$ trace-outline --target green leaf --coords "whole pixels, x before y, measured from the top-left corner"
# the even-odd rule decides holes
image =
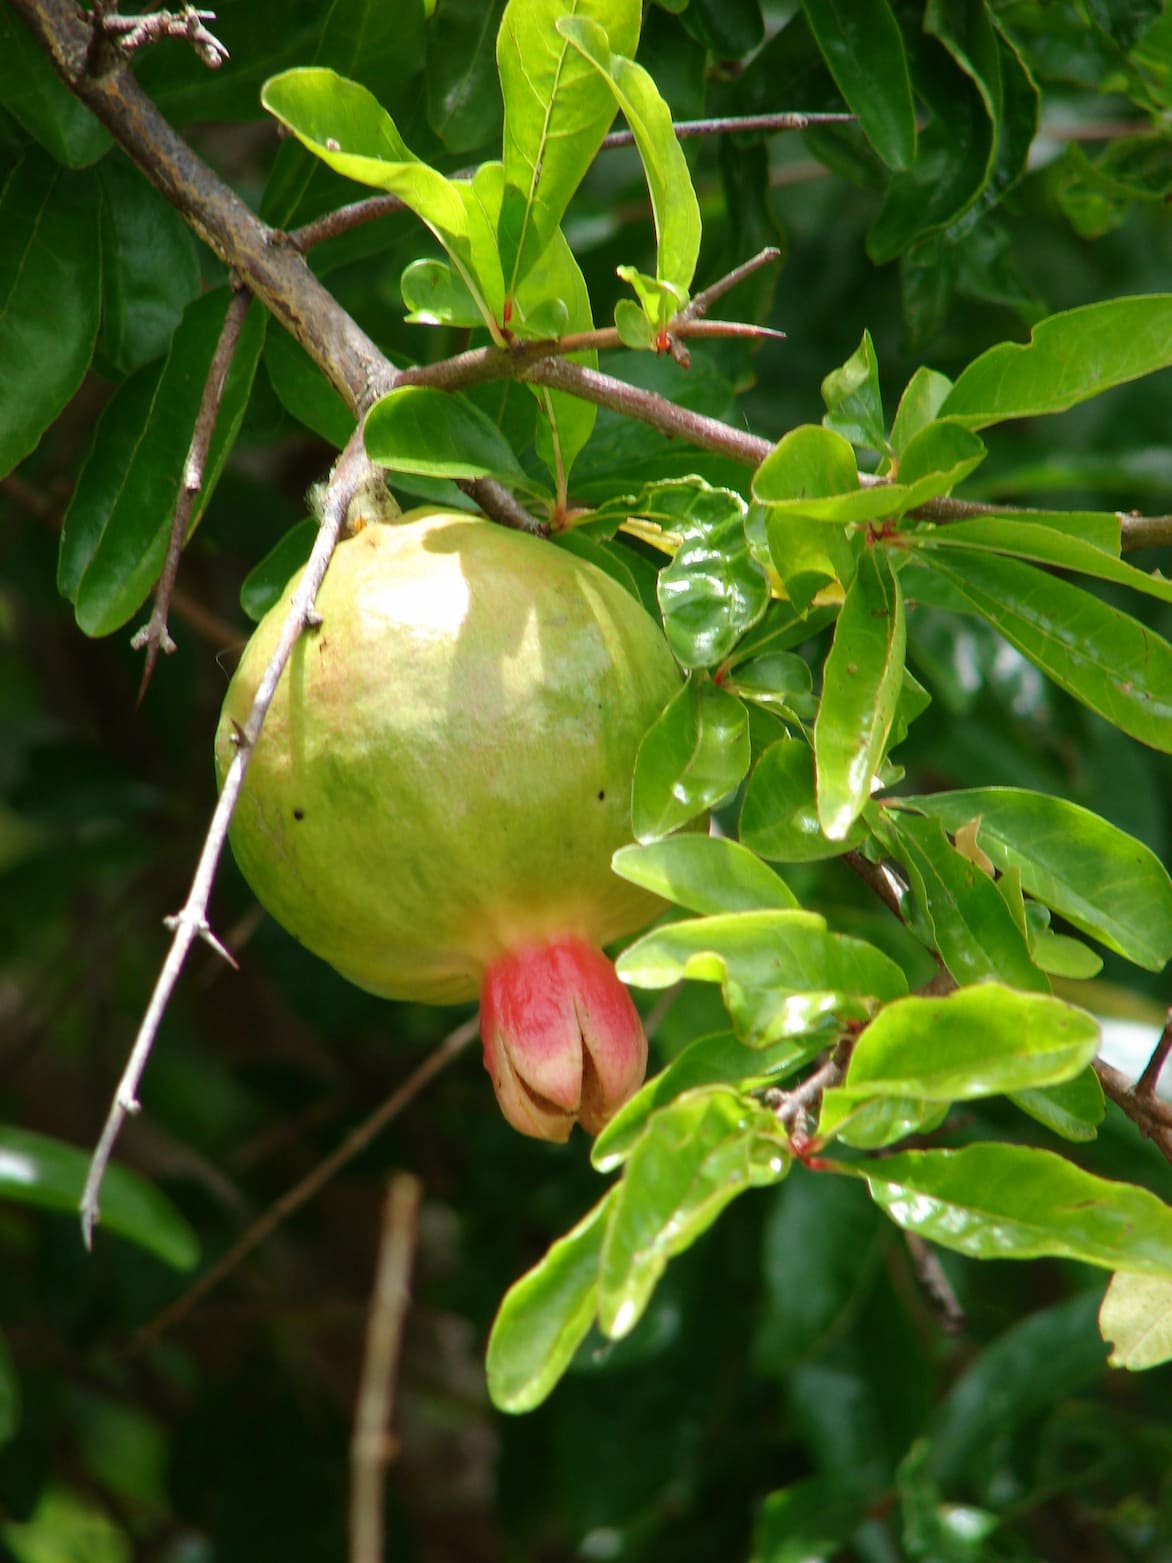
[[[528,491],[536,491],[506,441],[490,419],[465,396],[428,387],[407,386],[384,395],[369,412],[365,427],[365,445],[371,459],[393,471],[415,472],[433,478],[495,478]]]
[[[1166,602],[1172,602],[1172,581],[1160,574],[1145,572],[1105,551],[1094,542],[1049,524],[993,515],[979,517],[938,528],[925,536],[926,546],[945,549],[972,549],[1014,556],[1112,581]]]
[[[0,477],[8,473],[36,447],[41,437],[76,392],[91,361],[99,324],[101,273],[99,209],[94,180],[64,173],[41,154],[30,151],[8,176],[0,196]]]
[[[741,1044],[731,1032],[723,1032],[696,1040],[644,1085],[615,1115],[596,1139],[591,1151],[591,1162],[599,1172],[608,1172],[626,1160],[654,1113],[686,1092],[714,1084],[734,1084],[751,1091],[792,1074],[820,1050],[822,1038],[785,1039],[762,1048],[751,1048]]]
[[[739,823],[739,836],[746,846],[762,857],[778,862],[810,862],[836,856],[859,844],[867,832],[858,820],[842,841],[832,841],[824,834],[818,816],[815,789],[814,756],[808,744],[799,739],[783,739],[764,750],[749,777]]]
[[[496,55],[504,102],[503,154],[506,192],[501,206],[500,251],[507,295],[510,299],[551,238],[614,118],[615,100],[608,84],[560,32],[559,20],[567,15],[578,18],[601,37],[600,49],[606,52],[607,40],[619,55],[635,54],[642,12],[637,0],[509,0],[497,39]]]
[[[400,292],[403,303],[408,312],[405,318],[411,324],[454,326],[463,329],[473,329],[483,324],[482,313],[463,277],[447,262],[434,258],[415,259],[406,267],[400,280]]]
[[[598,1313],[600,1328],[611,1340],[625,1337],[639,1320],[669,1260],[689,1248],[733,1199],[748,1189],[778,1182],[789,1170],[790,1156],[772,1111],[729,1087],[712,1085],[686,1094],[654,1116],[629,1159],[605,1234],[598,1272]]]
[[[811,721],[816,711],[812,693],[812,677],[809,664],[797,654],[778,651],[755,656],[737,664],[722,682],[722,686],[731,693],[791,720]],[[811,788],[813,774],[811,762]]]
[[[493,328],[504,304],[500,284],[494,285],[493,266],[484,267],[491,235],[475,236],[475,192],[470,185],[461,186],[417,158],[407,147],[390,117],[367,88],[324,67],[306,67],[285,72],[267,81],[261,94],[264,107],[289,129],[306,148],[339,174],[395,195],[426,224],[444,246],[479,303],[485,323]],[[491,244],[492,260],[496,260],[495,241]]]
[[[845,1546],[862,1521],[864,1507],[857,1495],[829,1476],[804,1478],[768,1495],[757,1514],[749,1563],[830,1563],[843,1555]]]
[[[916,156],[916,119],[908,64],[900,27],[886,0],[836,0],[831,6],[816,0],[802,0],[802,9],[832,76],[879,157],[892,169],[908,169]]]
[[[674,130],[670,110],[649,74],[617,48],[613,53],[603,29],[590,20],[576,16],[559,19],[557,29],[608,82],[634,136],[647,179],[657,234],[657,280],[686,298],[698,261],[701,232],[700,212],[684,154]],[[658,325],[668,323],[661,315]]]
[[[318,525],[313,519],[305,519],[289,529],[245,578],[240,588],[240,605],[245,614],[256,623],[281,599],[291,578],[307,561],[318,531]]]
[[[1100,1029],[1094,1017],[1049,995],[1026,994],[990,981],[958,989],[944,998],[907,997],[887,1004],[857,1039],[842,1087],[826,1092],[826,1098],[908,1097],[937,1102],[952,1102],[1051,1085],[1071,1079],[1089,1065],[1099,1047]]]
[[[193,235],[176,210],[150,186],[138,170],[117,158],[106,158],[97,173],[102,195],[102,316],[99,349],[119,371],[127,375],[164,353],[186,310],[200,292],[200,262]]]
[[[1172,1280],[1123,1272],[1114,1275],[1102,1300],[1099,1321],[1102,1338],[1113,1347],[1109,1361],[1111,1366],[1137,1371],[1160,1365],[1172,1358]]]
[[[826,525],[823,521],[792,513],[788,508],[753,504],[746,523],[746,534],[755,557],[775,570],[782,590],[789,601],[796,617],[805,621],[820,591],[841,602],[841,586],[854,578],[857,552],[844,528]],[[836,617],[837,608],[828,603],[822,611]]]
[[[500,131],[502,111],[493,46],[504,7],[504,0],[445,0],[429,23],[427,42],[427,119],[432,130],[440,137],[448,151],[459,154],[476,151],[495,139]]]
[[[824,427],[846,439],[853,445],[868,448],[881,453],[887,449],[887,442],[877,360],[870,332],[865,330],[860,345],[842,367],[833,371],[822,380],[821,392],[827,411],[822,421]]]
[[[740,496],[726,490],[698,490],[694,513],[679,520],[680,542],[670,563],[659,573],[657,590],[666,636],[676,657],[685,668],[712,668],[728,657],[744,633],[762,618],[770,599],[769,579],[749,551],[744,524],[746,506]]]
[[[1064,411],[1106,391],[1172,364],[1172,294],[1116,298],[1049,316],[1034,327],[1028,344],[1000,343],[979,356],[960,375],[939,412],[975,429],[1002,421]]]
[[[607,1225],[613,1214],[617,1189],[611,1189],[566,1236],[556,1241],[538,1264],[509,1288],[493,1323],[487,1351],[487,1382],[491,1401],[501,1411],[520,1413],[540,1405],[560,1379],[589,1330],[595,1316],[599,1259]]]
[[[617,875],[694,912],[706,915],[760,909],[796,907],[797,902],[785,882],[746,847],[725,837],[685,834],[648,844],[619,848],[611,862]]]
[[[89,1166],[89,1154],[71,1145],[12,1125],[0,1126],[0,1199],[66,1213],[76,1218]],[[159,1190],[126,1168],[116,1164],[109,1167],[103,1183],[101,1203],[101,1227],[130,1240],[178,1270],[189,1270],[198,1259],[198,1242],[183,1216]]]
[[[814,733],[818,816],[825,836],[842,843],[870,797],[873,781],[881,763],[902,687],[906,635],[902,594],[886,551],[874,546],[864,552],[840,614],[831,650],[824,666],[822,693]]]
[[[1094,1071],[1088,1068],[1069,1080],[1057,1085],[1009,1093],[1014,1105],[1055,1134],[1075,1142],[1086,1142],[1096,1138],[1098,1126],[1105,1118],[1105,1104],[1102,1089]]]
[[[119,388],[101,415],[64,523],[58,566],[58,589],[74,603],[78,626],[88,635],[101,636],[116,630],[135,614],[160,572],[198,409],[229,301],[229,290],[223,287],[196,300],[187,311],[164,360],[141,369]],[[255,303],[248,311],[227,378],[198,497],[192,510],[192,530],[206,509],[243,420],[264,338],[266,315]]]
[[[943,549],[921,550],[922,564],[1070,695],[1134,738],[1164,752],[1172,752],[1172,645],[1137,620],[1082,590],[1015,560],[966,552],[962,566],[952,563]]]
[[[825,496],[836,498],[846,493],[858,493],[859,486],[857,462],[850,444],[843,436],[821,426],[806,424],[789,431],[755,470],[752,483],[753,497],[762,504],[802,507],[802,513],[821,518],[817,508],[808,508],[808,502]]]
[[[704,812],[736,788],[749,768],[750,754],[747,713],[742,703],[705,678],[692,675],[645,735],[637,755],[633,787],[632,818],[636,839],[644,843],[666,835]]]
[[[681,11],[683,24],[696,39],[722,59],[739,59],[758,47],[762,40],[764,28],[759,0],[689,0],[671,0],[668,8]]]
[[[738,1036],[750,1046],[835,1028],[845,1020],[869,1018],[869,1005],[902,996],[907,986],[903,971],[883,953],[865,942],[828,931],[824,917],[797,909],[720,915],[669,924],[642,937],[619,956],[616,966],[622,980],[642,988],[663,989],[683,979],[718,982]]]
[[[891,811],[885,817],[890,849],[907,870],[912,892],[927,923],[933,945],[951,975],[961,984],[993,978],[1018,988],[1045,993],[1049,991],[1048,981],[1032,960],[1025,936],[990,875],[951,845],[939,820]]]
[[[896,1224],[933,1242],[975,1258],[1024,1259],[1051,1256],[1172,1280],[1172,1209],[1149,1191],[1092,1175],[1052,1152],[1005,1144],[976,1144],[957,1151],[908,1151],[859,1167],[836,1164],[836,1170],[865,1176],[874,1199]]]
[[[1138,965],[1157,972],[1172,958],[1172,878],[1154,854],[1142,843],[1086,809],[1064,800],[1017,788],[978,788],[912,797],[899,801],[934,815],[952,833],[973,820],[979,821],[977,842],[999,869],[1017,868],[1024,889],[1075,926]]]
[[[59,78],[46,53],[39,48],[30,31],[8,6],[0,11],[0,103],[57,162],[75,169],[85,168],[103,156],[113,143],[109,132]]]
[[[282,405],[290,415],[339,450],[344,448],[355,428],[354,414],[317,365],[288,332],[278,330],[267,334],[264,352],[264,363],[271,385]]]
[[[940,408],[953,383],[946,376],[922,365],[915,370],[902,395],[891,430],[891,443],[897,454],[901,455],[911,439],[937,419]]]

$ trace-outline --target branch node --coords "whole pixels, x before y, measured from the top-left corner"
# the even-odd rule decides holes
[[[178,12],[163,11],[137,16],[125,16],[105,11],[95,13],[95,28],[113,41],[125,56],[164,38],[185,39],[190,42],[198,58],[210,69],[217,69],[230,57],[227,47],[206,28],[205,23],[216,20],[215,12],[186,4]]]

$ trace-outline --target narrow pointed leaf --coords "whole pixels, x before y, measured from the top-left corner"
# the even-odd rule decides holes
[[[961,984],[995,979],[1014,987],[1045,993],[1049,991],[1049,982],[1032,960],[1023,929],[1019,928],[992,878],[950,844],[940,821],[892,811],[887,817],[891,849],[908,872],[912,890],[930,929],[934,945],[950,974]]]
[[[839,855],[862,840],[866,829],[859,820],[843,841],[831,841],[823,831],[818,817],[815,787],[814,757],[809,745],[799,739],[783,739],[765,749],[753,769],[746,790],[739,823],[739,835],[746,846],[768,860],[790,863],[815,861]]]
[[[1010,1098],[1019,1109],[1057,1135],[1076,1143],[1091,1141],[1096,1138],[1099,1125],[1103,1122],[1106,1110],[1103,1092],[1093,1068],[1087,1068],[1073,1078],[1057,1085],[1010,1092]]]
[[[1017,560],[967,553],[962,562],[948,557],[943,549],[924,551],[923,564],[1068,693],[1134,738],[1164,752],[1172,752],[1172,646],[1148,627],[1085,591]]]
[[[977,843],[1000,869],[1017,868],[1025,891],[1053,909],[1076,927],[1147,970],[1160,971],[1172,957],[1172,879],[1157,857],[1142,843],[1090,811],[1068,801],[1017,788],[978,788],[935,794],[900,800],[936,816],[950,832],[978,820]]]
[[[780,1181],[791,1163],[773,1112],[729,1087],[713,1086],[687,1093],[651,1121],[628,1162],[604,1238],[598,1273],[598,1310],[600,1329],[613,1340],[625,1337],[639,1320],[669,1260],[691,1246],[735,1197],[749,1189]]]
[[[490,1399],[499,1410],[515,1413],[531,1410],[545,1399],[565,1371],[595,1318],[599,1256],[617,1191],[612,1188],[572,1230],[554,1244],[540,1262],[509,1289],[494,1320],[487,1350],[487,1377]]]
[[[657,239],[657,280],[685,295],[690,288],[699,254],[701,224],[699,208],[685,157],[674,130],[670,109],[649,74],[621,52],[596,23],[577,15],[559,20],[558,30],[609,84],[633,134],[646,176],[654,215]]]
[[[1052,1256],[1172,1281],[1172,1209],[1148,1190],[1094,1176],[1052,1152],[1005,1144],[976,1144],[957,1151],[908,1151],[849,1171],[865,1177],[875,1200],[901,1228],[977,1259],[1025,1259]]]
[[[827,409],[822,425],[854,444],[883,453],[887,444],[877,360],[870,332],[864,331],[862,342],[846,362],[823,379],[821,393]]]
[[[908,63],[901,31],[887,0],[836,0],[831,6],[817,0],[802,0],[802,10],[833,78],[880,158],[892,169],[907,169],[916,155],[916,119]]]
[[[15,1126],[4,1125],[0,1127],[0,1199],[61,1212],[75,1219],[89,1168],[89,1151]],[[126,1237],[176,1269],[189,1270],[198,1258],[198,1243],[188,1223],[162,1192],[125,1167],[113,1164],[107,1171],[101,1194],[101,1228]]]
[[[1172,295],[1164,294],[1106,300],[1050,316],[1034,327],[1028,344],[1002,343],[984,352],[962,372],[940,409],[940,414],[977,429],[1001,421],[1064,411],[1111,388],[1149,374],[1172,363]]]
[[[647,732],[637,754],[633,787],[632,820],[637,841],[647,842],[670,833],[720,801],[739,784],[749,767],[750,753],[747,712],[740,702],[707,679],[693,676]]]
[[[874,778],[882,760],[902,686],[905,650],[905,629],[902,593],[886,552],[877,546],[865,550],[840,614],[833,644],[824,668],[822,693],[814,733],[818,815],[824,834],[833,841],[843,841],[869,799]]]
[[[621,848],[613,855],[612,866],[621,877],[692,911],[704,915],[760,909],[793,908],[798,904],[786,883],[743,845],[724,837],[682,834],[658,842]]]
[[[500,247],[507,294],[510,298],[551,238],[614,117],[616,101],[609,85],[556,27],[566,15],[591,23],[602,34],[602,44],[622,55],[635,54],[642,15],[638,0],[509,0],[497,39],[497,61],[504,101],[503,154],[506,190],[501,212]]]
[[[0,476],[5,475],[31,452],[76,391],[90,363],[98,330],[101,284],[99,208],[93,180],[65,173],[40,152],[29,151],[7,178],[0,196]]]
[[[829,931],[822,916],[797,909],[720,915],[670,924],[642,937],[621,954],[616,964],[621,980],[642,988],[665,988],[684,978],[718,983],[739,1037],[751,1046],[836,1027],[845,1019],[867,1019],[873,1002],[890,1000],[906,993],[907,981],[900,967],[871,944]]]

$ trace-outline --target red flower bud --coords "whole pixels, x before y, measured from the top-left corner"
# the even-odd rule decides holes
[[[543,1139],[565,1142],[575,1121],[595,1135],[640,1086],[646,1071],[647,1044],[638,1012],[610,962],[600,950],[577,936],[563,936],[510,950],[488,966],[481,994],[480,1027],[486,1065],[504,1116],[520,1132]]]

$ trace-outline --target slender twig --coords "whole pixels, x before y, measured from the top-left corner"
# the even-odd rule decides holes
[[[205,382],[176,501],[165,560],[156,588],[150,620],[132,636],[131,647],[146,650],[138,697],[140,703],[150,682],[160,649],[168,655],[177,649],[168,629],[168,615],[181,556],[195,504],[203,488],[205,467],[227,378],[252,296],[241,288],[233,292]]]
[[[904,1230],[903,1237],[918,1281],[928,1298],[943,1329],[950,1334],[960,1333],[966,1327],[966,1316],[936,1251],[920,1234]]]
[[[781,259],[781,250],[771,246],[763,249],[754,256],[736,267],[693,297],[671,328],[676,331],[684,320],[693,321],[705,316],[711,305],[756,271]]]
[[[779,1123],[793,1134],[799,1142],[807,1138],[806,1125],[817,1116],[818,1109],[825,1091],[840,1084],[845,1076],[855,1044],[855,1037],[849,1034],[836,1044],[828,1057],[800,1085],[789,1091],[771,1089],[765,1093],[764,1100],[775,1110]]]
[[[1093,1065],[1105,1095],[1117,1105],[1136,1125],[1142,1135],[1153,1142],[1167,1161],[1172,1164],[1172,1105],[1155,1096],[1140,1096],[1129,1077],[1101,1058],[1096,1058]]]
[[[351,1477],[350,1512],[350,1563],[382,1563],[384,1556],[384,1472],[396,1449],[390,1431],[403,1328],[410,1299],[409,1284],[422,1192],[420,1181],[410,1174],[398,1173],[389,1184],[383,1210],[382,1231],[375,1285],[368,1315],[366,1339],[350,1453]]]
[[[237,746],[207,833],[185,905],[177,915],[165,920],[173,939],[118,1086],[89,1169],[81,1205],[82,1230],[87,1247],[92,1246],[93,1228],[99,1218],[99,1190],[118,1134],[128,1114],[139,1111],[137,1090],[160,1024],[192,944],[201,937],[231,962],[232,958],[211,932],[207,912],[211,891],[232,813],[259,733],[282,672],[298,638],[315,617],[313,602],[343,527],[351,500],[363,485],[378,477],[363,449],[360,430],[356,432],[337,461],[323,500],[319,532],[305,570],[290,605],[278,644],[264,672],[246,723],[237,736]]]
[[[1167,1012],[1164,1026],[1160,1037],[1144,1070],[1136,1084],[1135,1095],[1140,1099],[1155,1099],[1159,1079],[1172,1046],[1172,1007]]]
[[[532,515],[502,483],[488,477],[470,480],[460,480],[459,485],[477,504],[486,514],[499,524],[536,536],[549,537],[550,528],[548,523]]]
[[[854,122],[856,116],[847,112],[829,113],[778,112],[747,116],[702,119],[677,122],[672,126],[678,140],[740,133],[800,131],[819,125]],[[607,150],[634,145],[634,135],[629,129],[609,133],[603,140],[602,148]]]
[[[475,1015],[455,1028],[412,1072],[407,1079],[306,1176],[277,1200],[182,1296],[159,1313],[136,1336],[130,1348],[134,1354],[149,1347],[183,1319],[288,1218],[308,1202],[391,1123],[453,1059],[465,1050],[478,1034],[479,1019]]]
[[[215,12],[186,5],[176,12],[162,11],[136,16],[127,16],[108,11],[97,12],[95,16],[96,29],[109,37],[116,38],[120,49],[126,54],[164,38],[180,38],[190,42],[201,61],[211,69],[216,69],[230,57],[227,48],[203,24],[217,19]]]

